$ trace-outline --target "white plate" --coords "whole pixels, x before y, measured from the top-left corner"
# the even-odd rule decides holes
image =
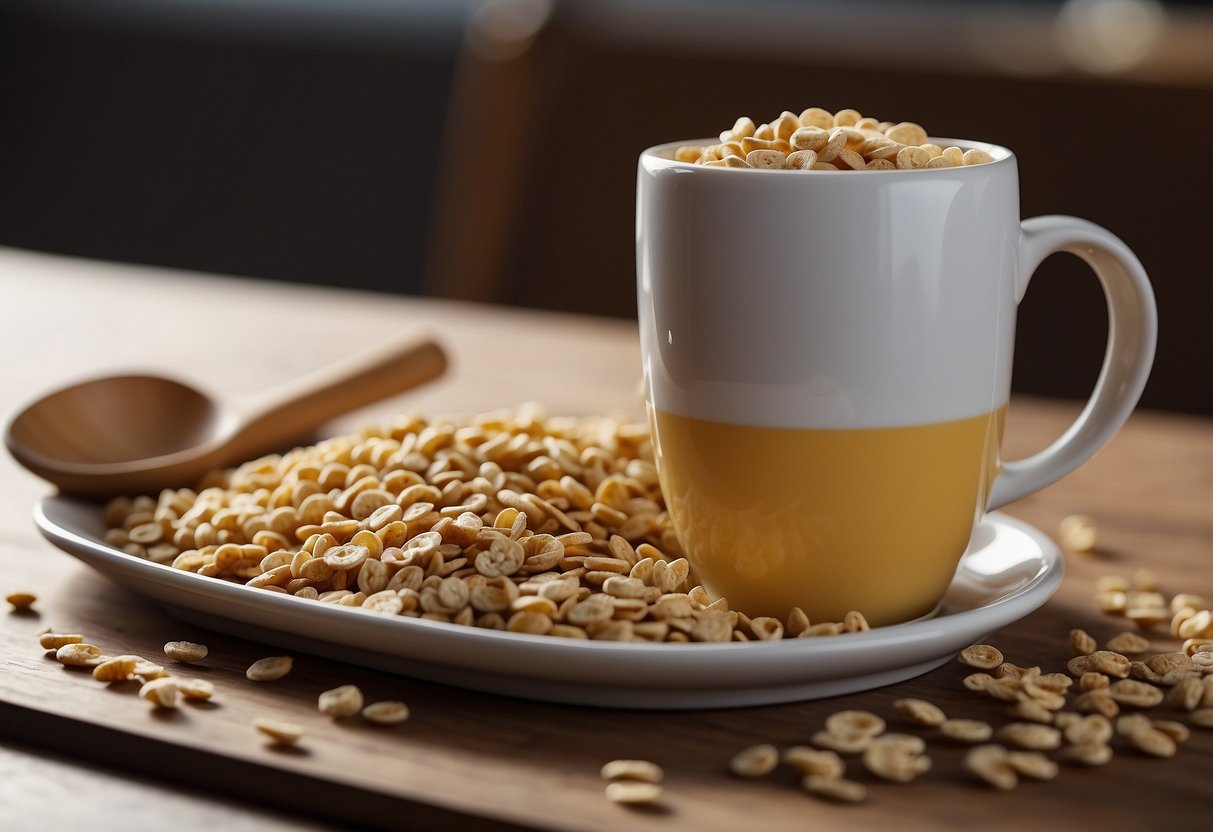
[[[190,622],[249,639],[423,679],[493,693],[553,702],[620,708],[677,709],[754,706],[826,697],[878,687],[912,678],[945,663],[961,649],[1042,606],[1057,588],[1063,572],[1060,552],[1050,540],[1031,526],[1003,515],[990,514],[977,530],[936,617],[842,636],[755,643],[693,644],[613,643],[516,634],[398,616],[390,616],[263,591],[186,572],[131,556],[105,545],[99,506],[50,496],[35,507],[34,520],[48,540],[120,584],[165,605],[174,614]]]

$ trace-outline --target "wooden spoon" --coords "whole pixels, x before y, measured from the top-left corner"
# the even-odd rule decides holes
[[[105,497],[123,494],[154,494],[164,487],[193,486],[208,470],[240,463],[304,440],[312,430],[337,416],[417,386],[441,375],[447,364],[443,350],[432,340],[415,336],[325,368],[313,374],[248,400],[223,403],[179,381],[158,376],[130,375],[93,379],[56,391],[30,405],[11,420],[5,429],[5,445],[18,463],[68,493],[91,497]]]

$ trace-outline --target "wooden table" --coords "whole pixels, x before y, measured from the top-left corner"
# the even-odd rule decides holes
[[[40,596],[32,613],[0,612],[0,800],[7,829],[68,829],[91,817],[98,827],[157,828],[170,815],[176,828],[298,828],[304,815],[312,827],[614,829],[933,829],[980,824],[984,829],[1072,828],[1133,829],[1207,817],[1213,809],[1213,731],[1197,731],[1171,761],[1120,750],[1104,769],[1064,768],[1057,780],[1002,793],[977,785],[961,769],[962,748],[930,744],[935,769],[911,786],[868,781],[871,797],[863,806],[833,806],[803,794],[788,773],[760,782],[738,782],[726,773],[728,757],[749,743],[803,743],[832,711],[855,706],[890,716],[892,700],[911,695],[932,699],[954,715],[1008,721],[1000,706],[961,689],[965,669],[956,662],[905,684],[836,699],[754,709],[661,713],[559,707],[481,695],[304,656],[279,684],[256,686],[243,680],[242,670],[268,648],[184,625],[42,541],[30,520],[31,506],[50,489],[3,456],[0,467],[0,595],[27,588]],[[444,380],[332,426],[336,432],[412,406],[434,413],[484,410],[536,399],[553,413],[640,412],[638,354],[634,324],[201,276],[0,251],[0,290],[6,319],[0,335],[5,364],[0,410],[6,418],[23,402],[74,378],[122,367],[171,371],[216,391],[238,395],[291,377],[391,331],[426,326],[441,334],[454,359]],[[1061,671],[1070,655],[1066,632],[1081,626],[1103,640],[1124,627],[1094,611],[1091,600],[1095,578],[1150,567],[1166,592],[1191,591],[1213,598],[1213,421],[1139,412],[1104,452],[1065,480],[1008,510],[1052,535],[1064,515],[1081,511],[1097,518],[1103,543],[1097,555],[1067,555],[1067,575],[1058,594],[1041,610],[989,637],[1016,663]],[[167,639],[205,641],[212,653],[197,674],[216,682],[216,706],[157,715],[122,685],[110,689],[60,666],[38,649],[36,634],[51,624],[121,651],[155,656]],[[658,811],[628,811],[605,800],[597,769],[617,757],[645,757],[665,766],[667,795]],[[334,723],[314,709],[318,692],[341,683],[358,683],[371,697],[405,699],[414,715],[390,730]],[[1057,435],[1077,411],[1074,404],[1016,399],[1011,409],[1007,450],[1021,456]],[[250,729],[251,717],[265,714],[302,722],[308,734],[297,753],[273,752]],[[1156,651],[1176,648],[1161,630],[1153,640]]]

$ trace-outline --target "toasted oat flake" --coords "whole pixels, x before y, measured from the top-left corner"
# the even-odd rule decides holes
[[[963,683],[966,689],[977,692],[984,691],[988,683],[993,681],[995,677],[983,672],[967,675],[963,681]]]
[[[293,658],[289,656],[274,656],[256,660],[245,672],[246,678],[252,681],[259,682],[274,681],[282,678],[290,672],[293,666]]]
[[[398,701],[385,700],[368,704],[361,711],[362,717],[368,721],[379,724],[390,725],[399,724],[407,720],[410,714],[409,709],[405,703]]]
[[[1130,632],[1122,632],[1109,639],[1105,645],[1108,650],[1124,654],[1141,654],[1147,651],[1150,645],[1149,640],[1138,633]]]
[[[838,753],[831,750],[819,750],[808,746],[796,745],[784,750],[781,756],[782,763],[796,770],[803,775],[816,775],[824,777],[841,777],[845,770],[845,763]]]
[[[981,745],[973,748],[966,754],[964,761],[965,769],[992,786],[1001,790],[1012,790],[1018,785],[1018,773],[1009,761],[1009,751],[1001,745]]]
[[[24,610],[30,608],[38,599],[34,593],[26,592],[16,592],[6,595],[5,600],[15,610]]]
[[[662,794],[662,788],[658,783],[629,780],[622,780],[608,783],[605,790],[606,798],[614,803],[626,805],[637,805],[650,804],[658,801]]]
[[[1107,718],[1099,714],[1091,714],[1077,719],[1064,726],[1063,732],[1066,742],[1074,745],[1105,744],[1111,741],[1114,731],[1112,724]]]
[[[872,736],[865,734],[842,734],[831,732],[827,730],[822,730],[814,733],[810,740],[813,745],[820,749],[824,749],[843,754],[856,754],[865,750],[871,744]]]
[[[987,741],[993,734],[993,728],[983,721],[971,719],[948,719],[939,726],[940,732],[946,737],[953,740],[966,743],[977,743]]]
[[[886,724],[884,720],[878,716],[869,712],[860,710],[843,710],[832,714],[826,718],[824,725],[826,731],[838,735],[859,735],[871,737],[878,735],[885,730]]]
[[[974,644],[962,650],[958,657],[961,663],[973,667],[986,670],[994,669],[1003,663],[1004,659],[1003,654],[995,647],[985,644]]]
[[[269,737],[276,743],[284,745],[295,745],[302,736],[303,732],[302,726],[293,723],[261,717],[253,719],[253,726],[260,732]]]
[[[1175,755],[1177,748],[1176,740],[1171,736],[1152,727],[1130,733],[1126,738],[1131,746],[1148,755],[1168,758]]]
[[[136,666],[140,660],[137,656],[129,655],[124,655],[109,659],[96,665],[93,670],[93,677],[99,681],[111,682],[128,680],[134,676]]]
[[[318,699],[318,708],[323,714],[336,718],[350,717],[359,713],[363,708],[364,698],[360,689],[356,686],[347,684],[321,693]]]
[[[1186,711],[1194,711],[1202,702],[1205,692],[1205,687],[1201,680],[1194,678],[1186,678],[1180,680],[1165,694],[1165,702],[1174,709]]]
[[[209,652],[207,646],[202,644],[183,641],[173,641],[165,644],[163,649],[166,656],[176,661],[188,663],[197,662],[205,658]]]
[[[79,634],[70,634],[47,632],[39,635],[39,643],[42,648],[49,650],[57,650],[61,647],[68,644],[76,644],[83,643],[83,635]]]
[[[1213,728],[1213,707],[1202,707],[1191,712],[1189,716],[1189,721],[1191,725],[1202,728]]]
[[[734,755],[729,764],[730,770],[737,776],[748,778],[759,778],[767,775],[777,766],[780,756],[778,749],[773,744],[760,744],[746,748]]]
[[[1112,677],[1123,678],[1128,676],[1131,668],[1131,660],[1115,651],[1100,650],[1094,652],[1087,656],[1087,669],[1097,671]]]
[[[143,685],[139,692],[140,697],[149,702],[155,707],[169,709],[178,707],[178,703],[181,695],[176,681],[170,677],[160,677],[147,682]]]
[[[1110,761],[1113,755],[1111,747],[1105,743],[1093,742],[1087,742],[1067,746],[1061,749],[1060,756],[1063,760],[1089,766],[1098,766],[1103,765]]]
[[[895,712],[921,725],[934,727],[943,724],[946,720],[946,716],[940,708],[932,703],[925,700],[912,698],[898,699],[892,704]]]
[[[201,701],[205,701],[209,700],[213,697],[215,689],[213,683],[207,680],[199,679],[176,679],[178,689],[182,695],[188,700]]]
[[[931,759],[922,754],[925,744],[921,738],[912,735],[898,734],[887,734],[873,738],[863,755],[864,766],[873,774],[889,781],[908,783],[931,768]]]
[[[66,666],[89,667],[94,667],[104,658],[100,648],[92,644],[72,642],[57,648],[55,657],[58,662]]]
[[[1057,729],[1049,726],[1033,723],[1021,723],[1009,723],[1001,727],[996,733],[997,738],[1004,743],[1021,749],[1036,750],[1056,749],[1061,743],[1061,734]]]
[[[615,780],[635,781],[653,784],[660,783],[663,779],[663,771],[659,766],[647,760],[633,759],[619,759],[606,763],[599,773],[604,780]]]
[[[1093,518],[1084,514],[1074,514],[1063,518],[1059,527],[1059,541],[1065,550],[1082,553],[1089,552],[1095,549],[1098,541],[1098,533],[1096,524]]]
[[[1073,704],[1075,710],[1084,714],[1098,714],[1110,719],[1116,716],[1119,712],[1119,704],[1111,698],[1106,689],[1095,689],[1080,694],[1075,700]]]
[[[1121,679],[1111,684],[1107,690],[1108,695],[1120,705],[1141,708],[1153,708],[1162,702],[1164,698],[1163,691],[1152,685],[1133,679]]]
[[[1033,751],[1010,751],[1007,756],[1007,763],[1019,774],[1039,780],[1050,780],[1056,777],[1059,771],[1057,764],[1041,753]]]
[[[1095,652],[1099,648],[1095,639],[1084,630],[1080,629],[1072,629],[1069,634],[1070,645],[1075,655],[1084,656]]]
[[[1190,738],[1191,732],[1189,728],[1182,723],[1172,720],[1153,720],[1153,728],[1165,734],[1177,743],[1181,743],[1185,742]]]
[[[1038,702],[1031,700],[1025,700],[1016,703],[1009,708],[1009,714],[1016,719],[1046,725],[1052,723],[1054,715],[1052,711]]]

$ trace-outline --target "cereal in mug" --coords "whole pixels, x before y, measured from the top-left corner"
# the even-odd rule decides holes
[[[823,108],[811,107],[797,115],[787,110],[771,122],[757,125],[748,117],[739,117],[731,129],[721,132],[718,145],[679,147],[675,153],[675,160],[716,167],[783,170],[827,171],[848,170],[886,170],[957,167],[991,162],[994,158],[984,150],[974,148],[966,150],[955,146],[944,147],[928,142],[928,132],[914,122],[889,122],[863,116],[855,109],[844,109],[832,114]]]

